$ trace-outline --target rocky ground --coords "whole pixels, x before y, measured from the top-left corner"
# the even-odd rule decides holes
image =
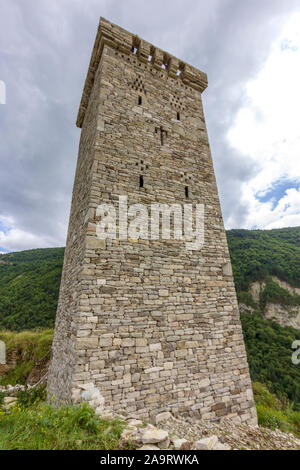
[[[148,450],[158,448],[165,449],[198,450],[300,450],[300,439],[298,439],[292,434],[286,434],[278,430],[272,430],[258,426],[252,426],[241,424],[235,424],[230,421],[225,420],[219,424],[207,424],[188,418],[175,418],[169,413],[162,413],[156,417],[156,426],[149,424],[146,425],[132,417],[127,417],[129,426],[123,433],[123,446],[125,447],[130,444],[137,448]]]

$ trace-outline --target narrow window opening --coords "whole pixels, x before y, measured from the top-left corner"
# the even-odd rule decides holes
[[[143,97],[139,96],[138,101],[138,105],[141,105],[142,103],[142,98]]]
[[[148,61],[151,62],[152,60],[152,55],[149,55],[148,57]]]
[[[163,62],[162,67],[162,69],[165,70],[166,68],[165,64]]]
[[[185,197],[188,198],[189,196],[189,190],[188,186],[185,186]]]
[[[180,76],[181,71],[178,69],[177,72],[177,76]]]
[[[139,184],[140,188],[143,188],[144,186],[144,180],[143,175],[140,175]]]
[[[177,120],[180,120],[180,114],[181,113],[177,112]]]
[[[133,46],[132,45],[131,52],[134,54],[138,53],[137,52],[137,48]]]

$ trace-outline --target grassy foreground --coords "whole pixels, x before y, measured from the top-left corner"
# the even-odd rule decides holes
[[[78,406],[73,405],[57,408],[44,402],[46,392],[42,387],[29,391],[21,392],[18,397],[18,402],[10,409],[8,415],[4,410],[2,405],[3,399],[0,395],[0,450],[47,450],[116,450],[120,447],[121,434],[127,424],[119,419],[111,420],[103,419],[95,414],[94,410],[85,404]],[[255,382],[253,386],[258,417],[260,425],[273,429],[278,428],[284,432],[293,434],[300,437],[300,412],[293,411],[288,403],[283,404],[261,384]]]
[[[273,430],[277,428],[286,433],[293,433],[295,436],[300,437],[300,411],[294,411],[291,404],[287,401],[283,403],[263,385],[256,382],[252,384],[258,417],[258,425],[269,428]]]
[[[51,346],[53,338],[53,329],[46,329],[42,330],[24,331],[18,333],[7,331],[0,331],[0,340],[4,341],[6,345],[6,354],[8,361],[12,353],[15,357],[16,361],[16,366],[0,378],[0,385],[9,385],[24,384],[28,376],[34,367],[42,367],[49,361],[51,352]]]
[[[7,449],[117,449],[121,433],[126,425],[118,420],[105,420],[96,415],[93,410],[86,405],[57,408],[45,403],[45,390],[41,387],[37,387],[29,391],[19,392],[17,405],[11,408],[7,415],[2,407],[4,395],[0,393],[0,450]],[[6,342],[8,357],[13,351],[17,358],[16,366],[0,378],[0,385],[25,383],[28,375],[34,367],[43,367],[44,362],[49,360],[53,333],[52,328],[47,330],[25,331],[17,333],[0,331],[0,339]],[[253,382],[254,397],[260,425],[272,429],[280,428],[283,432],[292,433],[300,438],[300,411],[295,410],[294,404],[285,396],[278,397],[269,391],[276,385],[277,381],[273,381],[269,376],[269,387],[257,382]],[[260,351],[255,351],[255,354],[248,350],[248,356],[258,359]],[[249,316],[245,319],[250,322],[255,321],[256,316]],[[246,333],[246,345],[250,344]],[[278,345],[278,337],[272,340]],[[271,341],[272,337],[268,332],[267,337]],[[255,331],[260,331],[256,326]],[[278,353],[273,355],[278,358]],[[287,329],[281,329],[286,333]],[[289,344],[292,339],[288,338]],[[250,370],[252,365],[250,360]]]
[[[20,396],[17,404],[11,408],[7,415],[0,404],[0,450],[109,450],[118,449],[122,431],[125,427],[125,423],[119,420],[108,420],[100,417],[86,404],[79,406],[64,406],[60,408],[56,408],[41,401],[39,397],[33,403],[27,391]]]

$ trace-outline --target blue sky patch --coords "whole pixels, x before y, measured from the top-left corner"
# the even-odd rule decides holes
[[[4,232],[2,233],[7,234],[9,232],[10,228],[3,224],[3,221],[2,223],[0,219],[0,232]],[[2,252],[6,253],[10,252],[8,250],[4,248],[0,245],[0,253]]]
[[[280,200],[285,194],[288,189],[294,188],[298,190],[300,187],[300,183],[295,181],[288,181],[284,180],[284,181],[280,180],[280,181],[275,182],[272,186],[267,192],[260,196],[260,193],[257,193],[255,196],[258,201],[262,203],[265,203],[271,201],[273,204],[272,210],[275,208]]]
[[[1,219],[0,221],[0,232],[4,232],[6,234],[9,232],[10,228],[11,227],[8,227],[1,222]]]
[[[281,43],[280,47],[281,51],[289,50],[293,50],[291,51],[296,52],[298,49],[298,47],[294,45],[293,45],[292,41],[286,38],[281,42]]]

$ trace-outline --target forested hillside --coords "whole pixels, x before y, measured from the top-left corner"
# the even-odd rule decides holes
[[[300,411],[300,365],[293,364],[291,358],[293,350],[291,346],[295,340],[300,340],[300,331],[290,327],[284,328],[274,321],[264,320],[258,312],[252,315],[243,313],[241,317],[242,324],[245,342],[251,377],[252,381],[262,383],[283,402],[288,399],[296,410]]]
[[[236,287],[237,291],[247,291],[251,282],[264,279],[269,275],[275,275],[280,279],[287,282],[292,286],[300,287],[300,227],[287,228],[268,230],[233,230],[227,231],[227,237],[231,258]]]
[[[54,249],[39,249],[0,255],[0,328],[16,330],[31,329],[37,327],[50,327],[54,326],[55,317],[63,259],[64,248],[56,248]]]

